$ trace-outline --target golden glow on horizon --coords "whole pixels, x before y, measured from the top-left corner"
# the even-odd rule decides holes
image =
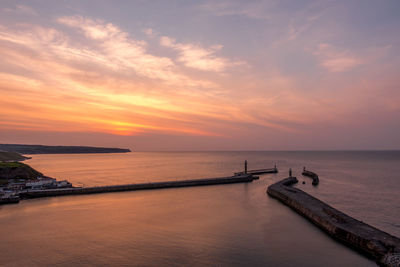
[[[0,53],[8,63],[28,75],[13,73],[0,73],[0,90],[5,97],[1,99],[3,123],[0,128],[9,129],[60,131],[95,131],[123,135],[133,135],[147,132],[176,133],[195,135],[216,136],[226,135],[223,129],[235,128],[232,123],[251,123],[278,129],[291,130],[287,127],[258,118],[246,112],[246,107],[239,102],[235,103],[224,95],[219,96],[219,87],[210,81],[190,78],[177,70],[172,60],[147,54],[142,42],[129,39],[128,35],[113,25],[78,17],[62,17],[58,22],[81,30],[89,40],[94,49],[71,46],[71,37],[55,29],[36,26],[29,27],[25,26],[18,30],[8,30],[2,27],[0,33],[0,41],[5,45],[0,48]],[[185,50],[183,56],[189,56],[191,67],[199,66],[200,70],[206,70],[204,64],[209,65],[215,62],[219,67],[210,67],[210,71],[229,68],[220,64],[228,64],[228,60],[213,58],[207,59],[213,52],[202,51],[201,48],[173,43],[174,48]],[[145,80],[131,79],[132,75],[144,76]],[[189,55],[192,47],[194,54]],[[135,60],[130,62],[131,55]],[[113,36],[112,41],[107,37]]]
[[[356,83],[344,78],[346,71],[355,71],[389,51],[390,46],[368,51],[369,57],[316,40],[316,47],[303,49],[315,60],[316,69],[322,74],[315,79],[307,73],[285,74],[281,69],[267,62],[262,66],[253,66],[245,60],[224,55],[224,45],[205,45],[164,35],[148,29],[146,35],[151,43],[135,38],[114,24],[97,19],[78,16],[60,16],[53,19],[51,26],[23,23],[12,25],[0,25],[0,107],[0,130],[46,131],[53,132],[93,132],[117,135],[144,135],[149,134],[212,136],[228,138],[259,130],[289,133],[302,133],[310,125],[328,121],[332,124],[351,124],[353,119],[349,114],[355,114],[370,102],[369,97],[364,97],[364,91],[380,96],[375,87],[380,81]],[[388,94],[380,98],[380,107],[396,111],[399,107],[397,100]],[[298,32],[291,28],[289,38],[274,41],[271,47],[281,46],[298,38]]]

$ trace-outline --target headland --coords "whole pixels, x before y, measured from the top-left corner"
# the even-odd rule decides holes
[[[124,153],[131,152],[131,149],[117,148],[98,147],[82,146],[57,146],[37,145],[15,144],[0,144],[0,150],[11,152],[15,152],[23,154],[67,154],[90,153]]]
[[[29,189],[38,189],[42,190],[46,189],[65,188],[71,188],[72,184],[65,180],[59,181],[54,178],[43,175],[42,173],[34,169],[30,166],[20,161],[22,161],[29,158],[22,155],[16,152],[12,152],[0,151],[0,204],[18,203],[20,199],[19,192]]]

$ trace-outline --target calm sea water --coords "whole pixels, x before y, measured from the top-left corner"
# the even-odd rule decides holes
[[[281,173],[264,175],[252,183],[90,195],[61,197],[23,201],[17,205],[0,206],[0,266],[7,266],[202,266],[375,266],[373,262],[333,240],[300,216],[265,193],[267,186],[287,176],[289,166],[301,182],[306,181],[305,185],[298,183],[298,187],[352,216],[396,236],[400,236],[400,152],[185,152],[141,153],[136,152],[127,154],[35,155],[27,163],[47,175],[61,179],[67,179],[76,185],[88,186],[209,177],[226,176],[243,169],[243,160],[248,159],[250,169],[271,167],[276,163]],[[300,176],[303,165],[320,175],[319,187],[312,187],[310,178]]]

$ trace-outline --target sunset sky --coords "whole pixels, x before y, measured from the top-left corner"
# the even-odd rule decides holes
[[[14,143],[64,145],[84,145],[126,147],[135,150],[247,150],[400,149],[400,1],[371,0],[349,1],[83,1],[13,1],[1,0],[0,6],[0,143]]]

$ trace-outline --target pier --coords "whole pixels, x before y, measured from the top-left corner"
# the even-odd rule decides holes
[[[373,259],[381,266],[400,266],[400,239],[387,233],[355,219],[349,216],[304,192],[296,188],[290,186],[298,182],[297,177],[289,177],[268,187],[267,192],[270,196],[277,199],[297,212],[335,239],[361,252],[367,256]]]
[[[311,171],[306,170],[304,166],[303,170],[302,175],[305,176],[312,178],[313,182],[312,180],[312,185],[314,185],[315,186],[319,184],[319,178],[317,174]]]
[[[246,174],[256,175],[272,173],[278,173],[278,169],[275,167],[272,168],[259,169],[251,170],[246,170],[246,168],[244,172],[236,172],[235,175],[242,175],[248,173]]]
[[[100,193],[119,192],[124,191],[147,190],[154,189],[173,188],[184,187],[201,186],[225,184],[242,183],[252,182],[256,177],[250,174],[245,174],[241,175],[238,175],[227,177],[210,178],[187,180],[146,183],[134,184],[116,185],[92,187],[72,188],[53,189],[43,190],[30,190],[24,191],[19,193],[20,198],[36,198],[69,195],[94,194]]]
[[[278,169],[276,168],[269,168],[265,169],[262,169],[250,170],[246,173],[250,174],[255,175],[271,173],[278,173]]]

